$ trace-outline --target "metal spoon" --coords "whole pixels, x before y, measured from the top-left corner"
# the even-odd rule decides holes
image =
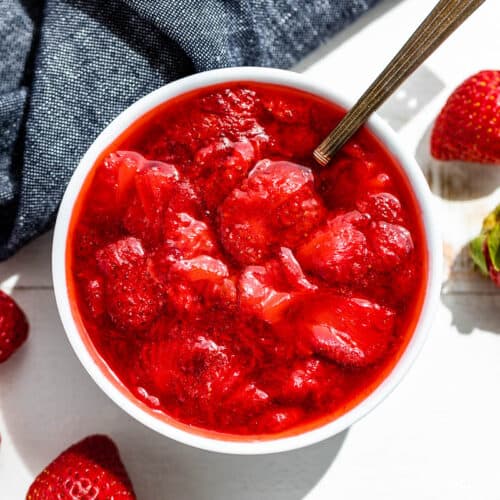
[[[332,158],[366,121],[369,117],[435,49],[471,15],[485,0],[440,0],[435,7],[378,77],[343,118],[337,126],[314,151],[313,156],[320,165],[325,166],[330,162]]]

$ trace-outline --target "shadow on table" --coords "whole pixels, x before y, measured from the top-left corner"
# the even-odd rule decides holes
[[[437,77],[427,66],[423,65],[415,71],[377,111],[377,114],[383,118],[395,131],[398,131],[409,122],[437,95],[442,91],[445,86],[444,82]]]
[[[228,500],[232,499],[245,500],[263,499],[284,500],[300,500],[310,492],[325,474],[335,459],[345,439],[347,431],[318,444],[299,450],[279,454],[260,456],[231,456],[198,451],[179,446],[170,446],[168,459],[164,455],[166,480],[155,489],[148,488],[149,496],[143,497],[153,499],[170,498],[196,500],[209,499]],[[157,459],[163,459],[158,453]]]
[[[500,323],[499,319],[500,303],[500,290],[486,277],[475,270],[469,255],[468,247],[464,246],[452,262],[448,279],[443,285],[441,298],[444,305],[452,313],[452,324],[460,334],[469,334],[476,329],[500,334]]]
[[[467,162],[449,161],[445,162],[436,160],[430,155],[430,140],[433,124],[432,122],[426,130],[419,143],[415,155],[417,160],[428,182],[432,192],[443,199],[454,201],[472,200],[489,195],[500,185],[500,169],[496,166],[479,164]]]
[[[9,440],[31,475],[35,475],[67,446],[92,433],[108,433],[116,442],[136,488],[138,497],[144,500],[159,500],[173,498],[179,500],[272,498],[279,500],[299,500],[315,487],[335,459],[345,439],[347,431],[321,443],[296,451],[273,455],[249,457],[232,456],[199,451],[172,441],[149,430],[129,417],[105,396],[85,372],[70,347],[58,318],[52,293],[41,290],[18,290],[13,294],[26,311],[32,326],[29,340],[9,361],[0,366],[0,408],[5,426],[0,432]]]
[[[500,303],[500,292],[492,290],[490,294],[453,293],[442,295],[442,302],[450,311],[452,315],[452,326],[455,326],[458,332],[464,334],[470,334],[476,329],[491,332],[496,334],[500,334],[500,323],[499,319]],[[490,287],[494,288],[493,283]]]

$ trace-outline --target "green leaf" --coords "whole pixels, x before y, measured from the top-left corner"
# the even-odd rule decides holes
[[[499,205],[484,219],[482,229],[482,233],[486,234],[493,230],[500,222],[500,205]]]
[[[488,275],[487,263],[483,251],[484,243],[486,239],[486,235],[481,235],[474,239],[470,242],[469,249],[470,255],[473,261],[483,274]]]
[[[491,261],[495,270],[500,271],[500,224],[496,224],[491,231],[488,236],[488,249]]]

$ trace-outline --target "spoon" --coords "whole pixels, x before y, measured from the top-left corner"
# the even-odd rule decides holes
[[[314,151],[313,155],[316,161],[322,166],[326,166],[343,145],[353,136],[369,117],[435,49],[471,15],[485,0],[440,0],[437,4],[396,55],[335,128]]]

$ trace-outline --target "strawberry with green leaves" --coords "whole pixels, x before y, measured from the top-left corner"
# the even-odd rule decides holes
[[[436,120],[431,137],[431,152],[436,159],[445,161],[452,160],[500,165],[500,70],[486,70],[478,73],[465,80],[451,95]]]
[[[496,285],[500,287],[500,204],[484,220],[480,235],[471,241],[469,248],[472,259],[480,271],[485,275],[489,276]]]

